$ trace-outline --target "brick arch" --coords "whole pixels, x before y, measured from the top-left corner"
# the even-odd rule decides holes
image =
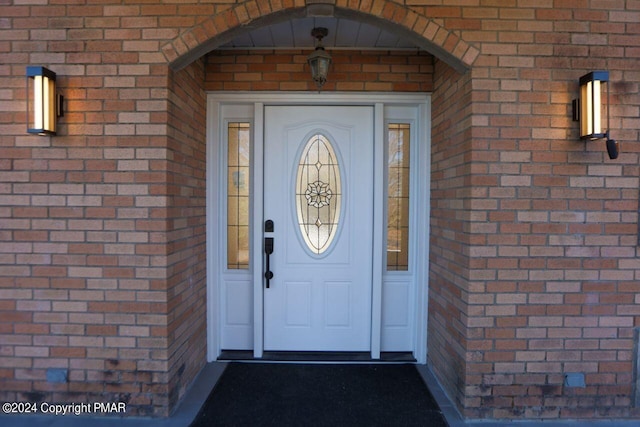
[[[237,4],[222,12],[212,16],[181,34],[163,46],[162,51],[172,69],[179,70],[201,57],[239,35],[252,29],[298,17],[312,16],[321,17],[341,17],[366,22],[399,34],[408,39],[422,49],[431,53],[460,72],[464,72],[470,68],[479,54],[479,50],[431,19],[391,0],[365,0],[355,3],[356,7],[351,6],[352,2],[345,0],[287,0],[270,2],[266,0],[249,0]]]

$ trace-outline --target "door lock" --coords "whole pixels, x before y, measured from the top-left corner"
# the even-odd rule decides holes
[[[269,220],[271,219],[265,221],[264,230],[266,232],[274,232],[274,224],[273,220]]]

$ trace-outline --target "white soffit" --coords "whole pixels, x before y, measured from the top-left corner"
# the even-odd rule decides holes
[[[417,46],[405,39],[397,35],[369,24],[342,18],[326,18],[308,17],[306,18],[298,18],[266,26],[252,30],[237,37],[231,41],[219,47],[219,49],[269,49],[273,48],[288,49],[309,49],[315,47],[315,40],[311,35],[311,30],[315,27],[326,27],[329,31],[328,36],[323,39],[323,45],[328,48],[335,49],[356,49],[360,50],[375,49],[401,49],[418,50]]]

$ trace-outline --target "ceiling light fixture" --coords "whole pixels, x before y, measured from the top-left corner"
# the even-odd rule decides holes
[[[319,91],[321,90],[327,79],[329,66],[332,60],[331,55],[327,52],[326,52],[322,43],[322,38],[328,36],[328,28],[316,27],[311,32],[311,36],[318,40],[315,50],[308,56],[307,61],[310,67],[313,81],[314,81]]]

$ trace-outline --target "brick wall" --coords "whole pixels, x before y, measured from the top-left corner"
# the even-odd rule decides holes
[[[169,90],[138,89],[134,96],[131,89],[76,90],[66,86],[68,78],[60,79],[69,110],[62,121],[59,138],[17,137],[13,147],[5,143],[2,147],[5,167],[0,172],[2,179],[2,238],[0,272],[2,371],[2,399],[14,401],[101,401],[105,399],[126,401],[130,415],[168,415],[206,361],[205,254],[205,125],[204,66],[199,62],[180,72],[170,74]],[[68,135],[88,131],[85,127],[76,128],[74,122],[93,121],[94,114],[120,121],[120,125],[96,125],[115,136]],[[49,369],[65,369],[69,383],[47,383]],[[167,88],[167,66],[147,77],[147,84],[155,79]],[[109,84],[129,86],[134,78],[121,76]],[[158,132],[168,124],[167,137]],[[103,77],[76,82],[89,84]],[[24,77],[13,79],[24,83]]]
[[[473,149],[471,153],[470,252],[469,294],[461,298],[468,303],[466,404],[463,411],[470,418],[596,418],[639,417],[638,409],[631,406],[633,330],[640,322],[637,291],[640,280],[638,241],[638,138],[640,46],[640,1],[601,2],[596,0],[533,2],[527,7],[448,8],[452,22],[460,22],[462,38],[479,46],[482,52],[472,71]],[[571,121],[571,100],[578,97],[578,77],[594,69],[609,69],[612,82],[612,136],[621,142],[623,151],[618,160],[608,160],[603,141],[585,143],[578,140],[578,124]],[[586,388],[564,387],[564,374],[577,372],[585,375]],[[477,29],[462,28],[474,21],[461,18],[465,16],[476,15]]]
[[[463,76],[429,57],[396,52],[348,54],[334,51],[335,67],[325,90],[433,90],[434,105],[432,222],[430,288],[429,360],[445,388],[467,418],[567,418],[640,417],[631,404],[633,329],[640,323],[638,230],[640,95],[640,0],[445,1],[408,0],[404,3],[336,0],[336,10],[415,35],[447,63],[471,66]],[[0,400],[67,401],[118,399],[129,401],[132,414],[168,415],[203,362],[204,343],[203,302],[203,89],[314,90],[306,76],[303,51],[239,53],[217,51],[203,61],[178,72],[169,71],[168,63],[192,52],[204,56],[210,38],[273,13],[300,12],[303,1],[270,2],[261,0],[242,3],[84,4],[2,4],[0,16]],[[577,78],[594,69],[609,69],[612,82],[612,136],[622,142],[620,159],[609,161],[602,142],[583,143],[577,139],[577,124],[571,121],[570,101],[578,96]],[[28,64],[45,65],[58,73],[67,108],[58,136],[50,138],[25,135],[24,70]],[[586,388],[563,387],[563,376],[570,372],[584,372]],[[47,382],[47,369],[67,369],[68,383]]]
[[[147,38],[147,50],[172,33],[144,32],[126,17],[110,17],[110,6],[42,6],[3,6],[2,41],[1,89],[0,190],[0,395],[1,401],[64,402],[125,401],[128,415],[168,415],[179,393],[174,391],[179,365],[175,344],[185,340],[176,325],[194,323],[180,313],[180,283],[179,248],[168,247],[182,238],[172,233],[182,227],[193,234],[196,249],[202,226],[197,220],[183,225],[172,222],[172,215],[184,214],[179,207],[173,210],[175,188],[169,188],[170,163],[182,150],[168,147],[180,134],[167,132],[167,123],[177,121],[168,114],[168,66],[154,64],[154,54],[138,46],[129,49],[130,38]],[[65,99],[66,112],[56,137],[29,136],[25,132],[25,65],[34,63],[46,65],[59,74],[58,82]],[[192,378],[202,359],[185,364],[183,384]],[[53,369],[66,373],[67,381],[51,382],[47,375]],[[202,266],[192,274],[202,288]],[[202,343],[195,344],[193,357],[202,356]],[[203,184],[176,180],[177,185],[187,187]],[[189,268],[200,254],[184,257]],[[200,174],[194,161],[192,174]],[[204,212],[188,214],[191,220]],[[201,195],[192,204],[203,204]],[[195,328],[194,339],[203,336]],[[183,137],[186,146],[194,143]]]
[[[205,208],[206,162],[205,126],[206,122],[206,96],[203,88],[205,71],[203,61],[197,61],[187,68],[169,74],[169,91],[168,144],[169,152],[167,172],[168,216],[168,257],[167,261],[168,275],[167,289],[168,317],[167,330],[161,331],[168,336],[168,354],[169,408],[174,408],[180,400],[206,361],[206,216]]]
[[[458,405],[465,407],[465,386],[467,379],[467,355],[468,319],[473,316],[469,304],[469,290],[470,263],[475,261],[471,253],[469,205],[472,197],[470,177],[472,170],[470,155],[472,149],[471,128],[471,81],[469,75],[460,75],[441,61],[436,59],[432,103],[431,221],[430,242],[429,305],[428,332],[428,354],[429,362],[438,378]]]
[[[1,175],[2,235],[0,277],[0,298],[2,302],[2,383],[0,398],[7,401],[69,402],[117,400],[127,402],[130,414],[167,414],[166,345],[167,301],[165,289],[167,256],[166,137],[158,133],[158,125],[145,123],[164,103],[160,94],[147,89],[131,89],[135,78],[124,73],[139,73],[139,68],[107,66],[85,67],[98,75],[87,77],[62,77],[59,82],[67,98],[68,112],[61,124],[59,137],[24,136],[24,114],[14,113],[21,119],[4,127],[1,156],[6,160]],[[14,75],[4,78],[17,100],[24,100],[24,66],[4,67]],[[63,369],[68,375],[68,382],[49,382],[46,373],[52,369]],[[166,66],[158,78],[166,87]],[[123,73],[114,80],[110,78],[119,68]],[[57,70],[63,74],[69,67],[62,65]]]
[[[331,51],[332,63],[327,82],[322,88],[322,92],[339,91],[412,91],[427,92],[432,91],[433,57],[425,52],[395,51],[364,51],[360,52],[335,50]],[[216,50],[207,56],[207,71],[205,87],[208,90],[278,90],[297,91],[304,90],[317,91],[315,84],[310,78],[310,71],[306,61],[309,51],[296,50],[256,51]]]

